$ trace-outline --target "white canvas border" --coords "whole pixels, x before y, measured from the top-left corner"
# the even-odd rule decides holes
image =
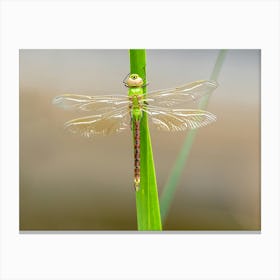
[[[279,279],[279,120],[279,1],[154,1],[148,2],[122,1],[27,1],[2,1],[1,6],[1,275],[1,279],[250,279]],[[66,234],[20,234],[18,228],[19,209],[18,204],[18,166],[19,162],[18,157],[18,49],[26,48],[132,48],[130,47],[159,48],[253,48],[262,49],[262,211],[262,232],[258,234],[220,234],[216,233],[198,234]]]

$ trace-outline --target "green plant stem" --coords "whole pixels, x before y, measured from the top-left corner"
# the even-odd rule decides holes
[[[161,211],[162,223],[164,223],[166,219],[169,210],[174,197],[175,192],[177,188],[181,175],[186,163],[190,153],[193,144],[197,133],[196,129],[189,131],[186,137],[182,147],[180,151],[173,167],[166,183],[160,198],[160,207]],[[226,54],[226,50],[220,50],[210,77],[210,80],[217,80],[223,64]],[[208,104],[209,100],[209,96],[207,96],[201,100],[199,104],[199,109],[205,110]]]
[[[160,230],[162,229],[160,212],[156,178],[152,149],[147,116],[145,112],[143,112],[143,116],[141,120],[140,127],[140,145],[141,149],[140,151],[141,167],[140,190],[136,192],[136,198],[137,220],[138,230],[144,231],[145,230]],[[146,81],[146,54],[145,50],[130,50],[130,73],[137,74],[142,78],[145,85]],[[144,93],[146,93],[146,89],[144,87]]]

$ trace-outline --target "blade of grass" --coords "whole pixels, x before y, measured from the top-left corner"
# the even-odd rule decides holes
[[[140,151],[141,167],[140,190],[136,192],[136,198],[137,220],[138,230],[162,230],[158,195],[156,179],[150,134],[148,124],[147,114],[143,111],[143,116],[141,120],[140,127],[140,145],[141,149]],[[143,80],[146,85],[146,54],[145,50],[130,50],[130,73],[138,74]],[[147,88],[143,87],[144,93],[146,93],[146,89]]]
[[[162,192],[160,199],[160,207],[161,211],[162,223],[164,224],[169,210],[174,197],[175,192],[177,188],[179,180],[187,160],[197,133],[196,129],[189,131],[186,137],[180,152],[179,153],[177,158]],[[217,80],[223,64],[227,50],[221,50],[220,51],[217,57],[215,65],[210,76],[210,80]],[[200,101],[199,105],[199,109],[205,110],[209,101],[209,95]]]

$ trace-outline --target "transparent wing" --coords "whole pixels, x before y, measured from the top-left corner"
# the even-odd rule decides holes
[[[73,110],[91,111],[95,111],[98,113],[104,113],[107,111],[111,111],[120,108],[124,105],[130,102],[127,96],[111,96],[107,95],[103,96],[89,96],[83,95],[67,94],[63,94],[65,95],[58,96],[53,99],[53,104],[68,110]]]
[[[183,104],[189,102],[195,103],[203,97],[212,93],[213,90],[218,86],[215,81],[211,81],[201,80],[202,81],[197,81],[178,87],[170,89],[167,89],[149,92],[145,101],[149,104],[156,106],[160,106],[169,107]]]
[[[72,132],[72,133],[76,133],[88,137],[96,135],[106,135],[117,134],[130,127],[130,111],[127,106],[122,107],[111,112],[98,115],[89,116],[81,118],[71,120],[65,123],[65,128]]]
[[[193,109],[178,109],[164,108],[153,106],[149,106],[143,109],[150,117],[153,123],[159,130],[166,131],[183,131],[189,129],[193,129],[205,126],[216,120],[216,116],[209,112],[203,110]]]

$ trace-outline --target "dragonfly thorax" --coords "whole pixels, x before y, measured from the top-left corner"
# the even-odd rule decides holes
[[[130,106],[132,115],[134,116],[135,120],[140,120],[142,116],[143,100],[143,89],[141,88],[130,88],[129,91],[129,99],[131,103]]]
[[[129,89],[128,95],[131,97],[139,95],[143,95],[143,89],[140,87],[133,87]]]

